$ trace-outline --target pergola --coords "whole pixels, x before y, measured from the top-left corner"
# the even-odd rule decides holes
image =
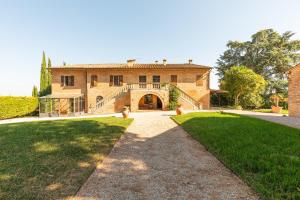
[[[62,116],[73,116],[80,115],[84,113],[85,104],[84,99],[84,95],[82,94],[65,94],[67,93],[62,94],[56,93],[58,94],[50,94],[45,96],[39,97],[39,116],[41,117]]]
[[[221,95],[224,94],[228,94],[229,92],[224,90],[218,89],[220,90],[215,90],[211,89],[210,93],[212,94],[216,94],[218,97],[218,104],[220,108],[221,104]]]

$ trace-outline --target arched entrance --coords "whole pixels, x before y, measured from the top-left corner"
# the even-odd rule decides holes
[[[139,101],[138,108],[140,110],[162,110],[162,102],[160,98],[156,95],[152,94],[147,94],[143,96],[142,97]]]

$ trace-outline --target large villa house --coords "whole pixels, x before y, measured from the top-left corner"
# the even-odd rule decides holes
[[[180,93],[178,102],[186,109],[206,109],[210,107],[210,91],[209,84],[211,67],[195,64],[190,59],[187,63],[179,64],[168,64],[166,59],[162,63],[157,62],[146,64],[140,64],[133,60],[128,60],[127,63],[119,64],[81,64],[60,66],[51,68],[52,78],[52,94],[40,98],[40,116],[52,116],[75,115],[86,113],[107,113],[120,112],[124,106],[128,106],[131,111],[148,110],[167,110],[169,103],[169,92],[171,88],[176,88]]]
[[[289,116],[294,117],[300,117],[300,89],[299,85],[300,81],[300,64],[298,64],[290,69],[288,72],[288,108]]]

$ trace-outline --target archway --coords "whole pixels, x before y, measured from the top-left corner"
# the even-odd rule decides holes
[[[147,94],[143,96],[142,96],[140,100],[139,99],[138,109],[141,110],[162,110],[162,106],[163,107],[161,99],[156,95],[152,94]]]

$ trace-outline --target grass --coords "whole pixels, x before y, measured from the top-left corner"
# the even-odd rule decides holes
[[[232,114],[223,113],[192,113],[184,115],[171,117],[178,123],[195,139],[202,144],[221,161],[229,168],[243,179],[248,184],[258,192],[264,199],[300,199],[300,130],[254,118]]]
[[[0,125],[0,199],[59,199],[66,198],[75,194],[95,168],[97,162],[101,161],[105,155],[109,153],[114,144],[120,137],[132,120],[112,117],[106,118],[75,119],[69,120],[47,121],[19,123]]]
[[[272,113],[272,110],[270,109],[256,109],[252,111],[257,112],[268,113]],[[286,114],[287,115],[288,114],[288,110],[283,109],[281,112],[281,114]]]

